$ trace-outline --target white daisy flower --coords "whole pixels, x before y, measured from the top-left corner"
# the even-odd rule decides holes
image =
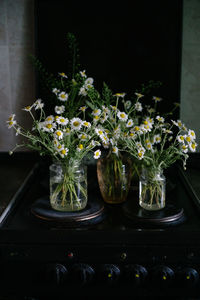
[[[105,134],[104,130],[96,128],[95,127],[95,131],[97,135],[101,137],[105,135]]]
[[[124,98],[126,94],[127,93],[118,93],[114,94],[114,96]]]
[[[59,106],[55,106],[55,111],[57,114],[61,114],[64,113],[65,109],[65,106],[63,105]]]
[[[141,126],[134,126],[131,132],[139,134],[143,133],[142,132],[142,131],[140,127]]]
[[[142,105],[140,102],[136,102],[134,106],[136,111],[142,112],[141,111],[143,110]]]
[[[153,150],[152,144],[151,143],[147,143],[146,146],[147,149],[149,150]]]
[[[63,137],[63,132],[60,130],[56,130],[54,133],[54,137],[58,139],[59,140],[61,140]]]
[[[98,151],[97,149],[94,153],[94,159],[99,159],[101,155],[101,150],[98,149]]]
[[[54,116],[52,115],[50,115],[46,117],[45,122],[52,123],[54,122]]]
[[[68,148],[64,148],[59,152],[62,158],[63,158],[68,155],[69,149]]]
[[[143,123],[140,127],[140,129],[141,129],[143,133],[151,132],[151,128],[152,128],[150,124],[144,125]]]
[[[157,144],[161,142],[161,138],[160,134],[156,134],[153,138],[153,143]]]
[[[80,71],[80,73],[81,77],[86,78],[87,76],[86,75],[86,71],[84,70],[82,71]]]
[[[110,109],[107,107],[103,105],[102,104],[102,109],[105,114],[109,114],[110,113]]]
[[[51,122],[42,122],[44,123],[42,127],[43,131],[49,132],[53,132],[56,127],[56,124]]]
[[[23,110],[24,110],[28,112],[30,112],[33,107],[34,106],[27,106],[22,109]]]
[[[94,85],[87,83],[89,84],[85,84],[84,86],[86,90],[88,90],[92,88],[93,86]]]
[[[79,95],[83,96],[87,96],[87,89],[86,91],[85,87],[81,87],[79,91]]]
[[[94,115],[93,122],[96,123],[100,120],[100,118],[97,114],[95,117]]]
[[[68,94],[64,92],[62,92],[58,94],[58,99],[61,101],[67,101],[68,99]]]
[[[8,123],[10,121],[13,121],[16,115],[15,114],[11,114],[8,119]]]
[[[193,141],[190,143],[189,144],[189,148],[191,152],[195,152],[196,151],[197,143]]]
[[[179,135],[178,134],[177,139],[179,143],[184,143],[184,142],[185,139],[183,135]]]
[[[188,151],[188,145],[183,144],[182,146],[181,144],[181,148],[182,152],[187,153]]]
[[[70,122],[71,128],[74,130],[80,130],[82,126],[82,122],[83,123],[81,119],[79,118],[75,118],[77,117],[73,118]]]
[[[117,114],[118,118],[122,121],[127,121],[128,117],[128,115],[124,112],[120,112],[120,110]]]
[[[85,112],[87,108],[86,106],[83,106],[79,108],[80,111]]]
[[[190,136],[192,140],[195,140],[196,139],[196,135],[194,131],[195,130],[190,130],[189,128],[188,132],[188,136]]]
[[[86,121],[83,121],[82,124],[84,127],[89,128],[91,127],[91,123]]]
[[[59,116],[56,120],[57,123],[64,126],[68,124],[69,120],[68,119],[61,116]]]
[[[112,110],[116,111],[117,109],[117,107],[115,106],[110,105],[110,106],[112,109]]]
[[[41,99],[37,99],[33,105],[35,108],[35,110],[40,109],[42,109],[44,106],[44,104]]]
[[[138,155],[137,155],[139,160],[143,160],[142,159],[144,156],[145,150],[144,152],[142,148],[141,148],[139,149],[138,150]]]
[[[127,128],[128,126],[128,128],[133,126],[133,124],[134,124],[132,119],[129,119],[126,125]]]
[[[68,76],[63,72],[62,72],[58,74],[60,75],[60,76],[64,78],[68,78]]]
[[[84,141],[87,140],[87,135],[84,133],[83,133],[78,136],[80,140]]]
[[[184,138],[186,142],[191,143],[193,139],[192,140],[191,136],[187,135],[184,135]]]
[[[88,77],[85,81],[85,85],[93,85],[94,79],[90,77]]]
[[[16,120],[9,120],[11,121],[7,121],[7,125],[9,129],[15,126],[16,124]]]
[[[103,115],[100,119],[100,121],[102,124],[108,119],[108,115],[105,113],[103,113]]]
[[[96,109],[93,110],[92,115],[95,116],[99,116],[101,114],[101,110],[96,108]]]
[[[156,118],[160,123],[164,123],[164,118],[160,116],[156,116]]]
[[[176,120],[178,121],[171,120],[173,124],[179,128],[180,130],[182,128],[183,124],[181,120]]]
[[[152,99],[156,102],[158,102],[162,101],[162,98],[155,96],[154,95]]]
[[[119,150],[117,146],[114,146],[112,149],[112,153],[113,153],[117,155],[118,155],[118,150]]]
[[[52,92],[57,95],[58,95],[59,92],[60,94],[60,90],[56,88],[53,88]]]
[[[79,152],[83,150],[84,148],[83,144],[79,144],[77,147],[77,151]]]
[[[173,134],[173,131],[170,130],[165,128],[162,128],[163,133],[169,134]]]

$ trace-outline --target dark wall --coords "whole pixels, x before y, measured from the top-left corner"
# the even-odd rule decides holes
[[[36,0],[36,31],[37,53],[39,58],[47,68],[47,69],[56,73],[63,71],[67,73],[67,65],[68,57],[66,49],[66,36],[68,32],[74,33],[79,43],[81,63],[82,69],[86,69],[88,75],[95,78],[95,86],[100,89],[104,80],[111,87],[114,92],[127,92],[131,95],[141,83],[145,83],[150,80],[161,81],[164,85],[157,92],[156,96],[160,96],[166,99],[164,106],[168,106],[174,101],[178,102],[180,94],[181,39],[182,31],[182,0],[165,0],[161,1],[153,0],[117,1],[113,3],[108,1],[96,1],[91,2],[85,1],[70,1],[48,0]]]

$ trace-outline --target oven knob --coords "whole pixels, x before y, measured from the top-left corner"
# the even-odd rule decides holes
[[[119,270],[118,266],[111,264],[104,264],[102,268],[100,274],[101,274],[101,278],[100,280],[104,283],[109,284],[107,285],[112,285],[118,282],[120,275],[120,268]]]
[[[91,283],[93,281],[95,273],[94,269],[89,265],[87,264],[81,263],[79,264],[75,264],[72,268],[72,280],[74,284],[83,285],[85,285]]]
[[[161,284],[163,286],[170,286],[172,283],[174,279],[174,271],[170,268],[166,266],[160,265],[162,266],[158,266],[153,269],[152,276],[153,281],[157,286],[157,284]]]
[[[188,267],[181,269],[178,273],[177,278],[178,276],[178,280],[182,287],[183,286],[187,287],[191,287],[195,285],[196,285],[199,280],[199,276],[198,272],[194,269],[189,267]]]
[[[127,265],[125,268],[125,272],[127,281],[136,286],[141,285],[144,283],[148,273],[145,267],[144,267],[140,265],[134,264],[136,265]]]
[[[47,266],[46,271],[46,281],[51,284],[58,285],[62,285],[66,280],[68,272],[65,266],[57,263],[58,264],[51,264]]]

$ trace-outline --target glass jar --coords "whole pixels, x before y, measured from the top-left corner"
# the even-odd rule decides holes
[[[166,189],[166,182],[165,177],[162,170],[157,170],[149,168],[143,168],[139,183],[139,203],[141,207],[147,210],[154,211],[162,209],[165,207]]]
[[[129,191],[131,179],[131,163],[130,159],[126,156],[119,153],[118,155],[110,152],[106,157],[100,158],[97,162],[97,174],[98,182],[101,194],[105,202],[112,204],[116,204],[124,202],[126,199]]]
[[[81,210],[85,208],[87,204],[88,197],[87,196],[87,168],[86,166],[75,161],[70,161],[66,163],[55,163],[50,166],[50,203],[52,208],[58,211],[65,211],[71,212]]]

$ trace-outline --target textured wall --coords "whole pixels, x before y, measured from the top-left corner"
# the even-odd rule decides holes
[[[34,69],[29,62],[28,55],[34,53],[34,17],[33,0],[0,0],[0,151],[8,151],[19,141],[15,135],[13,130],[8,130],[5,124],[9,114],[16,113],[18,119],[23,123],[29,123],[29,118],[27,114],[20,109],[25,106],[26,106],[34,101],[35,88],[34,81]]]
[[[18,120],[24,124],[30,121],[28,114],[22,112],[21,108],[33,102],[35,96],[34,69],[27,58],[30,53],[34,53],[34,23],[33,8],[34,0],[0,0],[0,151],[8,151],[16,144],[17,140],[13,131],[9,131],[5,125],[8,115],[15,112]],[[188,127],[195,129],[198,137],[198,144],[200,144],[200,134],[199,130],[200,118],[200,0],[183,0],[184,5],[183,14],[183,40],[182,63],[181,94],[181,119],[185,122]]]
[[[182,67],[181,90],[181,111],[180,116],[187,126],[194,129],[197,134],[197,142],[200,147],[200,0],[184,0],[183,19],[183,35],[182,58]],[[198,150],[200,149],[198,146]]]

